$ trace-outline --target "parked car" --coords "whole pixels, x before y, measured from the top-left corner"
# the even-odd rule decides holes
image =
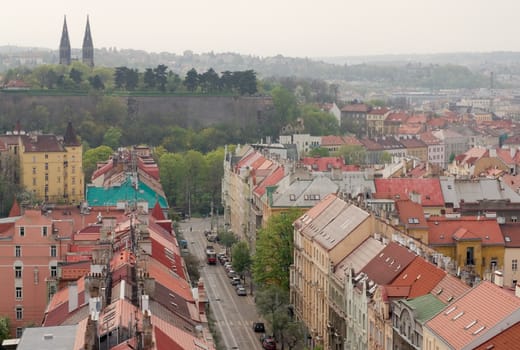
[[[263,333],[265,332],[265,326],[263,322],[254,322],[253,324],[253,328],[254,332]]]
[[[241,287],[236,289],[236,292],[238,296],[246,296],[247,294],[247,292],[245,288],[243,287]]]
[[[235,286],[239,284],[240,284],[241,281],[239,277],[232,277],[231,282],[231,284]]]
[[[263,349],[270,350],[276,350],[276,342],[274,338],[274,337],[263,334],[260,338],[260,340],[262,344]]]
[[[235,271],[231,269],[231,271],[230,269],[227,273],[227,276],[230,278],[237,277],[236,273]]]

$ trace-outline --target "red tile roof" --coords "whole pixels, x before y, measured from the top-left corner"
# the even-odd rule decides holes
[[[8,217],[12,217],[21,216],[21,212],[20,207],[18,203],[16,197],[14,200],[8,216]]]
[[[481,240],[482,245],[504,245],[504,240],[499,226],[496,219],[489,219],[484,217],[466,216],[458,218],[447,218],[443,216],[432,216],[427,220],[429,228],[429,244],[434,245],[453,245],[457,240],[476,239]]]
[[[361,103],[354,104],[350,104],[346,105],[342,108],[341,109],[342,112],[360,112],[365,113],[369,111],[371,106]]]
[[[392,282],[387,288],[388,296],[393,297],[415,298],[427,294],[443,279],[446,274],[446,272],[425,260],[421,257],[416,257]],[[398,288],[396,287],[402,288],[407,292],[394,295],[391,294],[391,288]]]
[[[370,110],[369,114],[374,115],[383,115],[387,113],[390,109],[385,107],[377,107]]]
[[[158,200],[155,205],[150,214],[153,217],[157,220],[164,220],[166,219],[160,205]]]
[[[421,205],[410,200],[397,200],[395,203],[397,212],[399,216],[400,222],[404,225],[406,225],[408,229],[420,228],[423,227],[427,229],[428,225],[424,216],[424,211]]]
[[[177,294],[183,297],[186,301],[190,302],[194,302],[194,300],[189,283],[184,279],[179,277],[174,274],[167,268],[162,264],[153,259],[148,260],[148,271],[151,277],[155,278],[157,281],[167,288],[173,291]]]
[[[505,245],[506,247],[513,248],[520,248],[520,223],[505,223],[507,224],[503,224],[499,225],[501,231],[504,239]]]
[[[24,147],[24,151],[27,153],[32,152],[64,152],[64,148],[55,135],[46,135],[33,135],[35,136],[23,135],[22,139]]]
[[[180,350],[184,350],[184,347],[183,347],[174,340],[168,336],[165,332],[161,331],[158,327],[154,327],[155,342],[157,347],[157,349]]]
[[[419,136],[419,137],[422,141],[428,145],[436,145],[441,144],[441,140],[436,137],[430,130],[429,132],[421,133]]]
[[[329,135],[327,136],[322,136],[321,139],[321,146],[327,147],[328,146],[332,146],[343,145],[344,143],[344,141],[342,137],[341,136],[333,135]]]
[[[520,311],[520,298],[516,297],[511,291],[502,288],[487,281],[483,281],[458,299],[437,315],[426,323],[426,327],[446,343],[451,349],[462,349],[467,347],[476,339],[480,337],[485,337],[487,332],[505,322],[506,318],[515,317],[517,318]]]
[[[398,141],[402,144],[407,148],[426,148],[427,146],[427,144],[423,141],[419,139],[413,138],[403,138],[405,139],[401,139]]]
[[[444,303],[447,304],[456,300],[472,288],[466,284],[456,277],[449,274],[446,274],[442,279],[432,290],[432,294]]]
[[[341,169],[345,165],[343,157],[303,157],[303,164],[311,167],[311,169],[315,171],[326,172],[331,171],[331,169]]]
[[[506,329],[474,349],[475,350],[506,350],[513,349],[520,344],[520,322],[517,322],[512,326]]]
[[[406,199],[412,191],[421,195],[421,205],[428,207],[444,207],[444,200],[441,188],[439,178],[391,178],[389,179],[375,179],[374,181],[377,194],[378,193],[388,193],[393,196],[398,195]]]
[[[94,180],[103,174],[107,173],[110,170],[114,167],[113,161],[114,160],[110,159],[103,165],[94,171],[91,177],[92,180]]]
[[[285,175],[285,170],[283,166],[278,166],[273,172],[262,181],[260,183],[254,190],[254,191],[258,196],[262,196],[265,192],[266,191],[266,187],[276,185]]]
[[[385,124],[386,122],[397,123],[405,123],[409,116],[407,113],[403,112],[391,112],[387,117],[385,120]]]
[[[401,246],[395,242],[391,242],[374,258],[360,271],[368,275],[368,279],[373,281],[377,284],[382,285],[386,285],[390,283],[415,259],[416,255],[405,247]]]

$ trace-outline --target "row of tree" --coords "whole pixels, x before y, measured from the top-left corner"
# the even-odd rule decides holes
[[[4,84],[13,79],[22,80],[34,88],[49,90],[88,90],[111,91],[115,90],[134,91],[158,91],[164,93],[182,92],[199,93],[230,93],[242,95],[252,95],[258,92],[256,72],[252,70],[238,71],[223,71],[220,76],[213,68],[209,68],[206,72],[198,73],[195,68],[190,69],[183,78],[163,64],[159,64],[154,68],[146,68],[142,73],[136,68],[129,68],[125,66],[120,66],[115,68],[89,67],[79,62],[74,62],[70,66],[58,65],[41,65],[31,70],[26,68],[11,69],[4,75]]]

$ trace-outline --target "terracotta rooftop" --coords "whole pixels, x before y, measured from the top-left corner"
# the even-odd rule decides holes
[[[407,148],[426,148],[427,146],[427,144],[421,140],[419,139],[414,138],[408,139],[409,138],[405,138],[399,140],[401,144],[402,144]]]
[[[448,304],[456,300],[465,293],[472,288],[466,284],[456,277],[449,274],[445,274],[445,275],[437,284],[432,290],[431,293],[436,297],[442,301],[443,303]]]
[[[405,123],[409,116],[407,113],[403,112],[391,112],[387,117],[385,120],[385,123],[389,122],[392,123]]]
[[[504,239],[496,219],[490,219],[483,217],[467,216],[451,218],[443,216],[432,216],[427,220],[429,228],[429,244],[434,245],[452,245],[458,240],[472,240],[477,239],[481,241],[482,245],[504,245]]]
[[[266,187],[276,185],[285,175],[285,170],[283,166],[277,166],[272,173],[268,176],[262,181],[258,185],[254,190],[254,191],[257,195],[261,196],[265,193],[266,189]]]
[[[395,200],[396,209],[398,213],[400,221],[405,226],[409,229],[420,228],[429,228],[425,218],[424,213],[423,207],[421,205],[410,200]]]
[[[497,335],[478,346],[473,349],[475,350],[504,350],[513,349],[520,344],[520,322],[515,323],[515,324],[501,332]]]
[[[342,112],[356,112],[367,113],[370,109],[371,108],[367,105],[362,103],[356,103],[352,104],[348,104],[346,105],[342,108],[341,109]]]
[[[449,348],[456,349],[469,348],[470,344],[475,344],[479,343],[478,338],[485,338],[488,332],[494,333],[496,327],[505,322],[509,318],[513,317],[517,319],[520,312],[520,298],[516,297],[511,291],[502,288],[488,281],[483,281],[447,307],[428,322],[426,323],[426,327],[439,338],[443,340]]]
[[[419,137],[422,141],[428,145],[437,145],[441,144],[441,140],[438,138],[430,131],[430,132],[421,133],[419,136]]]
[[[388,285],[415,259],[416,255],[405,247],[401,246],[395,242],[391,242],[360,271],[368,275],[368,279],[373,281],[379,285]]]
[[[427,294],[441,281],[446,274],[447,273],[421,257],[417,256],[387,287],[388,297],[415,298]],[[393,295],[391,289],[397,287],[404,288],[397,294]]]
[[[26,153],[35,152],[64,152],[64,148],[55,135],[49,135],[34,135],[33,136],[25,135],[22,138],[24,149]]]
[[[505,244],[506,247],[511,248],[520,248],[520,223],[507,223],[499,225],[499,227],[502,233]]]
[[[441,188],[439,178],[390,178],[388,179],[375,179],[374,181],[377,193],[388,193],[394,196],[398,195],[401,197],[405,198],[409,197],[412,192],[419,194],[421,197],[421,203],[423,206],[436,207],[444,207],[444,200]]]

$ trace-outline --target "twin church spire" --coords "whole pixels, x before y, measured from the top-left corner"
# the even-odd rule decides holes
[[[94,50],[89,21],[89,17],[87,15],[87,20],[82,49],[82,62],[90,67],[94,67]],[[65,16],[64,20],[59,50],[59,64],[70,65],[71,61],[71,48],[66,19]]]

